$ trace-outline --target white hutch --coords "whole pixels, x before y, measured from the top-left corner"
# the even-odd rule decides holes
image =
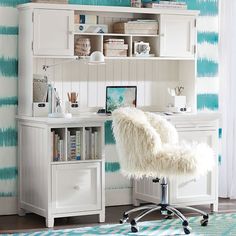
[[[213,114],[196,114],[196,28],[198,11],[182,10],[117,7],[27,3],[18,6],[19,14],[19,105],[18,109],[19,139],[19,214],[29,211],[44,216],[48,227],[52,227],[54,223],[54,218],[90,214],[99,214],[99,221],[103,222],[105,218],[105,188],[104,123],[109,117],[100,116],[92,113],[105,105],[105,86],[110,85],[136,85],[138,89],[138,96],[137,101],[140,108],[151,111],[165,111],[167,103],[167,87],[173,88],[177,86],[183,86],[188,106],[192,108],[192,113],[166,117],[176,126],[182,139],[207,142],[215,151],[216,155],[215,161],[216,165],[213,171],[198,179],[186,180],[177,178],[170,183],[170,198],[171,204],[183,204],[188,205],[213,204],[215,212],[218,207],[218,155],[218,116]],[[64,104],[68,92],[75,91],[79,93],[79,100],[80,114],[69,119],[62,118],[32,117],[33,89],[33,74],[43,74],[43,65],[59,64],[47,71],[47,76],[54,84]],[[105,57],[106,64],[89,66],[86,58],[68,63],[61,63],[67,60],[74,59],[74,42],[79,37],[90,38],[92,51],[103,51],[103,42],[110,38],[122,38],[128,46],[128,52],[127,57]],[[81,135],[81,160],[75,161],[65,161],[53,162],[52,157],[52,140],[50,135],[52,131],[58,132],[66,142],[69,130],[79,130]],[[158,33],[153,35],[121,34],[113,33],[112,26],[115,22],[126,21],[133,19],[150,19],[158,21]],[[96,15],[99,24],[104,24],[108,26],[108,33],[82,33],[75,31],[74,16],[77,14]],[[158,201],[158,189],[148,180],[143,180],[134,184],[134,192],[133,197],[136,205],[139,201]],[[86,154],[86,143],[85,132],[87,128],[97,131],[99,139],[98,146],[99,154],[96,159],[88,160]],[[133,57],[133,42],[140,40],[150,43],[152,57]],[[67,155],[65,144],[65,156]]]

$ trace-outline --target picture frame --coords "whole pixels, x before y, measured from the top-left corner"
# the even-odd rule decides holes
[[[150,44],[148,42],[138,41],[134,41],[134,55],[137,56],[148,56],[150,52]]]

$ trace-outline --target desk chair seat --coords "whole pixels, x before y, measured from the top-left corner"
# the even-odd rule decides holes
[[[168,182],[167,178],[171,178],[177,176],[196,176],[201,175],[212,169],[214,161],[214,155],[212,150],[207,144],[201,143],[179,143],[178,134],[174,126],[160,116],[133,108],[119,108],[113,112],[113,131],[116,141],[117,148],[120,160],[121,170],[122,174],[129,178],[139,179],[144,177],[153,178],[153,182],[159,182],[161,185],[161,203],[157,205],[155,204],[143,206],[136,208],[124,213],[123,218],[120,222],[127,222],[130,213],[143,210],[145,211],[139,215],[130,222],[132,232],[138,232],[137,222],[147,214],[157,210],[166,211],[175,215],[181,219],[183,228],[186,234],[190,234],[190,228],[187,220],[182,213],[173,206],[170,206],[168,202]],[[208,214],[192,207],[177,207],[193,210],[203,215],[202,226],[206,226],[208,222]]]

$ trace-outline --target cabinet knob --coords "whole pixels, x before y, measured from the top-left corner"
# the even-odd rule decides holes
[[[80,190],[80,187],[77,185],[73,187],[75,191],[76,189],[77,191]]]

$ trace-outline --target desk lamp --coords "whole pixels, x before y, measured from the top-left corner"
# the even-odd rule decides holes
[[[50,96],[49,97],[51,96],[51,100],[53,95],[55,99],[55,112],[54,112],[51,110],[48,116],[51,118],[60,118],[69,117],[73,116],[69,113],[66,114],[62,112],[61,103],[60,98],[56,90],[52,84],[53,83],[49,83],[48,87],[51,92]],[[105,59],[103,53],[99,51],[94,51],[89,57],[88,65],[98,65],[105,64]],[[79,57],[79,56],[74,59],[62,61],[62,62],[50,65],[43,65],[43,69],[45,72],[45,74],[48,68],[55,67],[55,66],[71,62],[75,60],[79,60],[87,58],[85,57]]]

